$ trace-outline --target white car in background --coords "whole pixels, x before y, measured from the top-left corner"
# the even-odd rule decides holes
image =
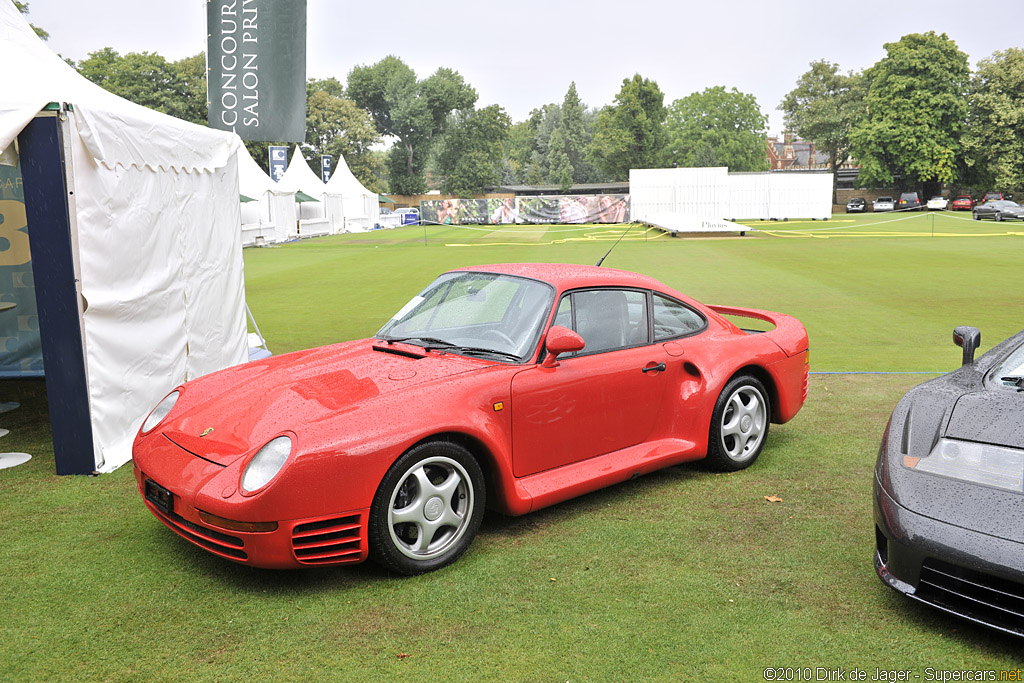
[[[883,196],[875,199],[872,203],[872,208],[873,212],[882,212],[893,211],[895,207],[894,199],[890,196]]]
[[[927,205],[926,204],[928,210],[946,210],[948,206],[948,200],[940,196],[936,196],[928,200]]]

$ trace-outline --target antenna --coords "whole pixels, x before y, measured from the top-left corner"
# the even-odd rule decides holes
[[[623,233],[607,252],[595,265],[598,267],[600,267],[611,252],[630,230],[635,223],[630,223],[629,227]]]

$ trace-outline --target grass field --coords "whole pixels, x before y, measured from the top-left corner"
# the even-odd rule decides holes
[[[761,680],[767,666],[914,671],[1017,670],[1021,644],[908,603],[877,581],[872,566],[871,477],[881,431],[898,396],[928,375],[815,375],[806,408],[790,424],[773,427],[762,459],[748,471],[720,476],[695,465],[675,467],[516,519],[489,513],[469,554],[442,571],[414,578],[393,578],[372,566],[279,573],[249,569],[212,557],[175,537],[143,508],[127,468],[97,478],[55,477],[42,382],[3,382],[1,400],[20,399],[23,408],[0,416],[0,426],[12,429],[0,446],[34,453],[29,464],[0,472],[0,680],[234,680],[247,679],[603,681],[608,680]],[[780,310],[798,316],[810,330],[813,371],[942,372],[958,365],[960,352],[950,341],[953,325],[980,326],[985,349],[1022,327],[1024,241],[1020,224],[973,223],[952,215],[917,215],[756,224],[747,237],[672,238],[634,226],[604,265],[647,273],[702,301]],[[248,303],[275,353],[370,335],[436,274],[456,266],[506,261],[597,262],[624,228],[523,226],[504,231],[414,227],[321,239],[245,252]]]

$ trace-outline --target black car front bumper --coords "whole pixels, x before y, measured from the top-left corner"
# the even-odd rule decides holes
[[[1024,638],[1024,544],[967,529],[918,514],[902,506],[891,497],[876,477],[874,483],[874,514],[876,527],[875,570],[885,584],[910,598],[978,624]]]

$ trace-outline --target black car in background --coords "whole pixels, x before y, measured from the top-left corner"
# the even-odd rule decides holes
[[[963,348],[962,368],[912,388],[898,403],[883,434],[874,476],[874,515],[876,531],[874,566],[884,584],[912,599],[973,622],[1024,638],[1024,418],[1024,329],[974,360],[981,336],[975,327],[956,327],[953,341]]]
[[[897,210],[921,210],[923,206],[923,203],[920,196],[917,192],[905,192],[901,194],[896,207]]]
[[[862,213],[866,211],[866,200],[863,198],[851,198],[846,205],[846,213]]]
[[[992,219],[997,221],[1010,220],[1024,220],[1024,207],[1011,200],[990,200],[982,204],[975,206],[972,211],[973,220]]]

